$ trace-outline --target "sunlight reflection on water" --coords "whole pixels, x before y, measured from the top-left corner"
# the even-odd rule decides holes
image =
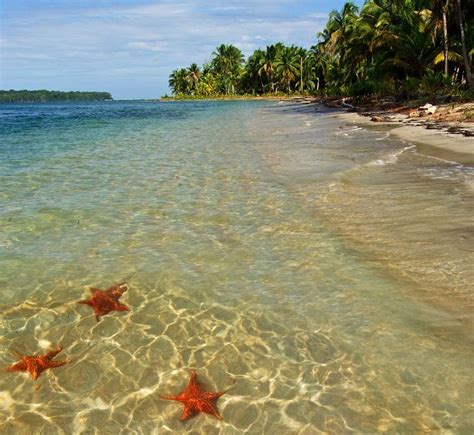
[[[3,434],[35,431],[76,433],[135,431],[146,433],[198,432],[203,433],[306,433],[450,431],[469,432],[472,352],[466,345],[465,318],[470,312],[451,308],[448,301],[473,300],[468,285],[473,257],[460,256],[456,248],[468,242],[473,193],[463,186],[472,174],[443,164],[434,164],[400,141],[379,139],[382,133],[364,129],[350,130],[332,116],[270,103],[123,103],[49,109],[58,114],[48,122],[48,110],[33,128],[20,128],[36,110],[32,105],[2,133],[6,143],[0,163],[1,208],[1,364],[5,367],[14,362],[11,349],[24,353],[40,352],[47,342],[62,345],[71,364],[43,373],[36,390],[27,374],[0,373],[0,428]],[[230,390],[216,402],[224,421],[201,415],[182,424],[179,404],[159,399],[186,386],[190,368],[196,368],[201,381],[213,391]],[[97,323],[89,307],[75,304],[88,294],[87,285],[103,288],[126,279],[130,287],[120,300],[133,309],[130,313],[112,313]],[[431,244],[435,233],[438,245]]]

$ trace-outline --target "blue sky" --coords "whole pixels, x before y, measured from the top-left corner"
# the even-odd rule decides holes
[[[155,98],[169,92],[167,84],[169,73],[177,67],[184,67],[195,61],[199,66],[208,60],[215,47],[221,43],[236,44],[246,56],[256,49],[277,41],[309,47],[315,42],[317,32],[323,29],[329,10],[342,8],[343,0],[183,0],[1,0],[0,23],[0,89],[102,90],[111,92],[116,99],[141,98]],[[361,5],[362,0],[354,2]]]

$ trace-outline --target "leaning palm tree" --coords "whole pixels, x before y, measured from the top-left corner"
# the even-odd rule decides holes
[[[275,69],[277,73],[280,78],[281,82],[286,84],[289,95],[291,91],[291,82],[294,81],[298,74],[299,66],[298,49],[293,46],[283,48],[275,60]]]

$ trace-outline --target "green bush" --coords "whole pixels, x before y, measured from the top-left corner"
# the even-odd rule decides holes
[[[367,95],[372,95],[376,93],[376,86],[374,82],[369,80],[364,80],[366,81],[359,81],[352,85],[349,89],[349,95],[353,97],[355,97]]]
[[[452,89],[451,82],[451,78],[447,77],[440,73],[436,73],[428,69],[425,75],[420,82],[420,90],[423,95],[427,95],[431,97],[435,97],[438,93],[446,93],[447,90]]]

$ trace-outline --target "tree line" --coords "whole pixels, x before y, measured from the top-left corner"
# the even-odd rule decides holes
[[[69,92],[42,90],[0,90],[0,103],[17,103],[40,102],[67,101],[99,101],[112,100],[112,95],[107,92],[89,92],[73,91]]]
[[[314,45],[308,49],[293,45],[287,46],[279,42],[262,49],[257,49],[246,60],[243,54],[236,46],[222,44],[213,52],[210,61],[201,67],[194,63],[187,68],[176,69],[170,74],[169,85],[174,96],[202,98],[231,95],[263,95],[287,93],[333,95],[397,95],[402,98],[426,93],[431,94],[461,92],[474,89],[472,61],[474,57],[474,0],[367,0],[360,9],[351,2],[346,3],[340,11],[335,10],[330,13],[324,30],[318,34]]]

